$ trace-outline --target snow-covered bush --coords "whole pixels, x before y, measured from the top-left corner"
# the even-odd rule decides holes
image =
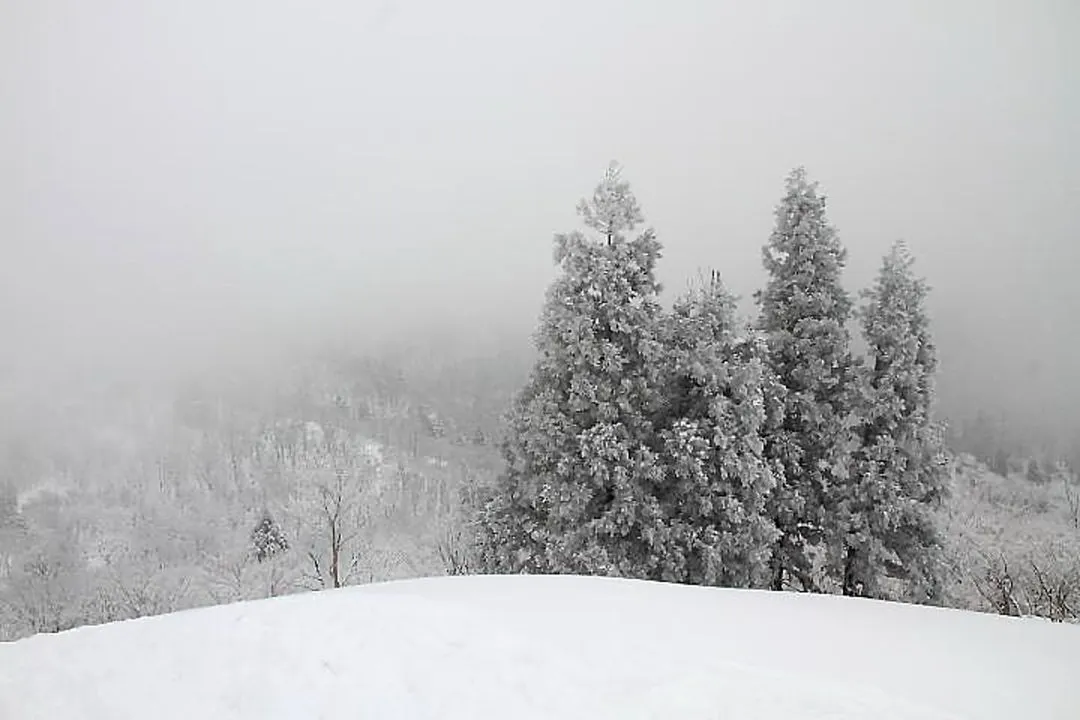
[[[944,539],[947,571],[945,591],[947,604],[956,607],[1014,615],[1034,615],[1054,620],[1075,621],[1080,615],[1080,530],[1070,521],[1068,499],[1070,483],[1033,485],[1022,476],[1001,477],[981,467],[961,467],[953,478],[951,497],[937,516]]]

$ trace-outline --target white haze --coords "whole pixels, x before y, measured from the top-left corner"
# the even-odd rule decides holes
[[[340,332],[405,333],[418,326],[532,328],[551,273],[551,234],[574,226],[574,202],[589,191],[611,158],[619,159],[666,248],[660,275],[676,291],[699,267],[714,266],[745,297],[761,283],[760,252],[788,169],[803,163],[831,197],[831,215],[850,251],[849,286],[864,287],[891,240],[906,238],[932,284],[946,396],[1056,423],[1072,418],[1080,393],[1073,371],[1080,328],[1080,291],[1072,280],[1080,262],[1073,208],[1080,185],[1080,59],[1074,38],[1080,27],[1080,6],[1073,2],[768,2],[482,1],[268,2],[7,0],[0,9],[0,370],[23,384],[60,377],[155,374],[229,357],[250,359],[285,337],[296,340]]]

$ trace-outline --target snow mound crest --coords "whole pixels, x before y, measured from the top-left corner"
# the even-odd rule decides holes
[[[1073,674],[1080,665],[1080,628],[969,613],[844,598],[692,587],[599,578],[515,576],[483,576],[395,582],[202,609],[31,638],[0,646],[0,718],[50,720],[207,717],[217,720],[281,720],[299,718],[575,718],[960,720],[1080,718],[1080,690]]]

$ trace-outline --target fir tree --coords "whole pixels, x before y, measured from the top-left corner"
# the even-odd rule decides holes
[[[782,470],[767,509],[780,534],[772,553],[771,586],[778,590],[794,579],[805,591],[818,588],[813,576],[812,546],[822,543],[834,545],[841,541],[837,514],[834,507],[835,489],[847,477],[854,437],[851,407],[857,381],[847,325],[853,305],[840,280],[847,254],[826,218],[824,198],[800,167],[787,177],[785,196],[775,211],[776,225],[762,254],[769,277],[766,287],[756,295],[761,311],[759,323],[768,340],[770,367],[785,390],[782,423],[766,437],[766,456]]]
[[[851,595],[881,596],[881,578],[889,576],[907,581],[912,597],[931,600],[940,589],[936,571],[941,543],[930,512],[946,493],[943,432],[933,419],[936,354],[924,305],[928,290],[926,283],[912,273],[913,260],[903,243],[896,243],[885,258],[874,287],[865,293],[867,304],[859,311],[868,352],[860,450],[857,454],[857,469],[842,501],[848,519],[843,560],[843,593]]]
[[[656,490],[663,480],[659,443],[651,419],[660,403],[658,389],[662,350],[658,337],[659,286],[653,273],[662,248],[650,228],[630,239],[629,235],[643,220],[638,203],[613,163],[589,201],[582,201],[578,209],[586,227],[599,235],[592,237],[577,231],[555,237],[555,258],[562,275],[550,286],[535,341],[539,358],[510,413],[503,453],[507,465],[481,515],[481,554],[491,570],[515,572],[560,572],[658,578],[662,570],[657,548],[663,543],[663,524]]]
[[[771,546],[777,535],[765,512],[765,501],[775,482],[765,460],[762,433],[770,409],[776,410],[776,403],[767,403],[768,383],[764,343],[753,333],[740,333],[735,318],[736,299],[726,291],[716,272],[707,281],[677,301],[666,323],[665,344],[668,350],[665,417],[659,418],[669,484],[662,490],[666,533],[664,579],[695,584],[747,587],[758,586],[766,581]]]
[[[288,539],[268,511],[264,512],[259,521],[253,529],[251,535],[252,550],[256,560],[261,563],[270,559],[289,548]]]

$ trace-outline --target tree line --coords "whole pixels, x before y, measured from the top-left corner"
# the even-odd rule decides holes
[[[481,568],[494,572],[597,574],[693,584],[828,592],[941,603],[941,541],[932,513],[946,493],[948,474],[942,429],[934,418],[936,355],[925,305],[929,286],[914,272],[912,254],[898,241],[884,258],[874,284],[854,299],[841,284],[847,253],[826,215],[826,198],[802,167],[789,173],[762,256],[768,283],[754,295],[759,313],[751,322],[738,320],[735,298],[714,270],[665,309],[656,270],[663,249],[619,167],[613,162],[591,196],[577,206],[584,228],[555,236],[554,260],[561,272],[548,290],[535,337],[537,359],[528,380],[513,402],[502,447],[505,468],[476,508],[476,549]],[[853,352],[850,324],[857,321],[867,348],[863,356]]]

